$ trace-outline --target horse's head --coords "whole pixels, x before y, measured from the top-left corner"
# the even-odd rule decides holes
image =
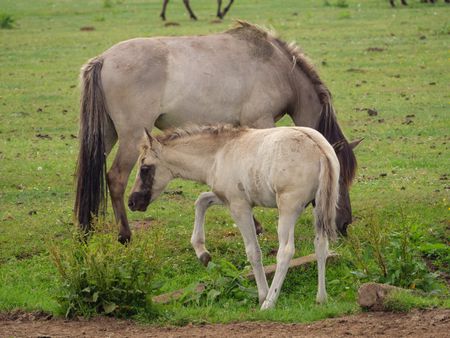
[[[170,171],[165,167],[161,160],[161,156],[162,146],[155,138],[151,136],[147,129],[145,132],[145,139],[138,163],[139,167],[137,173],[134,185],[129,198],[128,205],[131,211],[145,211],[150,203],[158,197],[172,178]]]
[[[352,211],[349,193],[350,186],[344,181],[342,173],[339,180],[339,189],[340,193],[338,202],[338,206],[336,212],[336,225],[339,233],[345,236],[347,235],[347,229],[348,225],[352,223]],[[348,143],[351,151],[357,146],[358,146],[362,139]],[[342,144],[338,143],[333,146],[337,154],[343,150]]]

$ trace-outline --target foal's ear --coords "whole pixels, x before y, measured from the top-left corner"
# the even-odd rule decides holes
[[[349,143],[349,145],[352,150],[356,148],[364,139],[365,138],[360,138],[362,139],[355,140]]]
[[[153,142],[153,137],[151,135],[148,129],[146,128],[144,128],[145,132],[145,134],[150,145],[151,147]]]
[[[150,147],[151,150],[157,154],[158,154],[161,148],[161,145],[155,137],[153,137],[147,128],[144,128],[147,140],[148,140]]]

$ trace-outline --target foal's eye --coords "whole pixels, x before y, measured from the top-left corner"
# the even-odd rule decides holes
[[[142,166],[140,170],[141,175],[145,175],[149,173],[148,172],[150,171],[150,166]]]

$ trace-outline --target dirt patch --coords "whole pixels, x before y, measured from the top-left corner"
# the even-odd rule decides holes
[[[0,316],[0,336],[29,337],[215,337],[322,337],[436,337],[447,337],[450,329],[450,309],[434,309],[422,311],[416,310],[407,314],[377,312],[360,314],[338,318],[328,319],[309,324],[286,324],[266,322],[248,322],[229,324],[203,325],[190,325],[183,327],[160,327],[139,325],[131,321],[119,320],[104,317],[91,320],[79,320],[49,319],[30,316],[9,317],[6,315]]]

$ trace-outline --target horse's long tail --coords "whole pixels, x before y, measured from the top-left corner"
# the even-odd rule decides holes
[[[93,216],[98,216],[100,210],[105,213],[106,207],[106,195],[107,191],[106,180],[106,159],[104,137],[105,126],[108,116],[102,84],[101,79],[101,71],[103,64],[103,59],[100,57],[95,57],[85,64],[81,71],[81,83],[82,87],[80,117],[80,125],[79,138],[80,146],[76,172],[76,195],[74,211],[80,227],[87,233],[91,228],[91,224]]]
[[[340,169],[338,160],[332,148],[331,151],[320,159],[319,186],[315,198],[316,205],[314,209],[315,218],[316,234],[324,236],[330,239],[335,239],[336,235],[336,224],[335,220],[336,216],[336,211],[339,194],[339,175]]]

